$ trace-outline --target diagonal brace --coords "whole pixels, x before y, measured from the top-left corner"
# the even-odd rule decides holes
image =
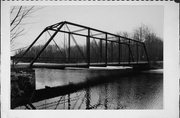
[[[30,66],[31,68],[33,64],[41,54],[48,45],[53,39],[56,35],[58,32],[58,30],[59,30],[63,27],[64,23],[61,24],[61,25],[55,33],[54,33],[46,43],[44,46],[34,59],[31,61]]]

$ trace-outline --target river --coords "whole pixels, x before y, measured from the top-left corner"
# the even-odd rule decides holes
[[[71,69],[73,68],[63,70],[47,69],[35,69],[36,77],[36,89],[41,89],[46,87],[63,86],[61,85],[76,84],[86,82],[90,80],[100,78],[100,80],[105,82],[95,85],[96,86],[91,86],[70,94],[49,99],[38,102],[32,104],[38,109],[163,109],[163,71],[162,69],[146,71],[136,74],[130,74],[127,76],[121,76],[117,74],[122,70],[128,68],[116,68],[110,67],[112,68],[101,68],[79,69]],[[106,76],[108,76],[108,81],[101,78]],[[22,109],[25,107],[19,107]]]

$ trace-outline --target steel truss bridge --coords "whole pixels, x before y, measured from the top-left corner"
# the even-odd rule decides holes
[[[46,27],[32,43],[27,49],[22,51],[21,54],[18,54],[12,58],[15,67],[26,68],[30,67],[33,68],[57,68],[61,69],[67,67],[83,67],[88,68],[91,66],[97,66],[101,67],[112,66],[140,66],[149,65],[149,60],[146,48],[144,42],[139,41],[129,38],[96,29],[66,21],[62,21],[64,22],[57,23],[50,26]],[[30,51],[32,54],[33,48],[38,41],[45,33],[49,33],[49,38],[41,47],[36,53],[30,56]],[[48,47],[52,42],[61,56],[41,56],[44,55],[48,55],[48,51],[47,53],[43,54]],[[60,42],[60,46],[57,42],[60,40],[63,41],[63,35],[67,37],[66,40],[64,37],[64,43]]]
[[[67,67],[75,67],[88,68],[92,66],[98,67],[117,66],[129,66],[139,70],[150,69],[148,55],[145,44],[144,42],[138,41],[133,39],[103,31],[89,27],[65,21],[46,27],[39,35],[30,45],[27,49],[22,49],[18,51],[15,56],[11,57],[12,63],[11,67],[16,70],[20,69],[43,68],[59,69],[63,69]],[[26,108],[31,109],[29,108],[36,109],[32,104],[33,103],[47,99],[53,98],[59,96],[66,96],[68,93],[68,109],[72,108],[71,107],[70,98],[70,94],[88,87],[89,85],[93,86],[102,82],[109,81],[108,77],[101,77],[104,79],[101,81],[89,81],[85,83],[80,83],[76,85],[72,84],[63,86],[53,87],[37,90],[33,90],[33,93],[29,93],[23,97],[17,98],[13,104],[11,104],[11,108],[16,108],[16,107],[25,105]],[[85,96],[87,99],[86,103],[87,109],[92,108],[89,106],[90,102],[88,101],[89,93],[88,91]],[[125,73],[122,69],[121,75],[132,74],[127,69]],[[44,40],[43,35],[47,34],[49,36],[47,40]],[[55,108],[57,108],[57,105],[60,104],[62,97],[60,97]],[[38,41],[42,39],[43,44],[37,45]],[[64,105],[66,100],[64,99]]]

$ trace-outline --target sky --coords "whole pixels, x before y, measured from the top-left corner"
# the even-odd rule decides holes
[[[113,6],[105,5],[99,5],[95,6],[89,5],[90,6],[74,5],[62,5],[58,6],[43,6],[43,8],[39,10],[32,14],[30,18],[28,18],[28,24],[24,26],[26,30],[25,34],[22,36],[17,38],[15,42],[15,49],[29,45],[40,33],[44,28],[50,25],[63,21],[68,21],[98,29],[112,33],[124,32],[133,33],[133,30],[139,27],[143,24],[146,25],[161,38],[163,39],[163,16],[164,12],[163,10],[163,6],[132,6],[111,5]]]

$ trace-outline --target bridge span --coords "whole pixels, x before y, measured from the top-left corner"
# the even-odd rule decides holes
[[[21,49],[16,52],[15,56],[11,57],[12,62],[11,66],[11,70],[16,71],[20,69],[44,68],[59,69],[64,69],[67,67],[85,68],[94,67],[120,66],[132,67],[134,69],[118,71],[122,76],[137,72],[137,70],[141,70],[150,69],[150,63],[145,43],[140,41],[107,32],[97,29],[73,23],[67,21],[63,21],[47,27],[42,31],[39,35],[30,45],[27,49]],[[69,93],[74,92],[90,85],[90,84],[95,85],[99,82],[110,81],[104,75],[102,81],[89,81],[85,83],[81,83],[76,85],[72,84],[68,86],[64,86],[47,88],[38,90],[32,89],[26,91],[30,92],[25,94],[24,96],[13,99],[11,97],[11,108],[29,104],[33,108],[34,108],[31,103],[50,98],[62,95]],[[48,34],[49,37],[47,41],[42,36]],[[42,39],[44,43],[38,44],[38,40]]]
[[[129,38],[96,29],[89,27],[73,23],[66,21],[62,21],[64,22],[57,23],[53,25],[46,27],[40,34],[32,43],[26,50],[20,50],[16,55],[11,58],[13,61],[13,67],[38,68],[59,68],[59,69],[67,67],[84,67],[88,68],[90,66],[103,66],[101,67],[110,66],[140,66],[149,64],[149,60],[146,48],[144,42],[139,41]],[[45,33],[49,34],[49,39],[45,43],[40,45],[36,44]]]

